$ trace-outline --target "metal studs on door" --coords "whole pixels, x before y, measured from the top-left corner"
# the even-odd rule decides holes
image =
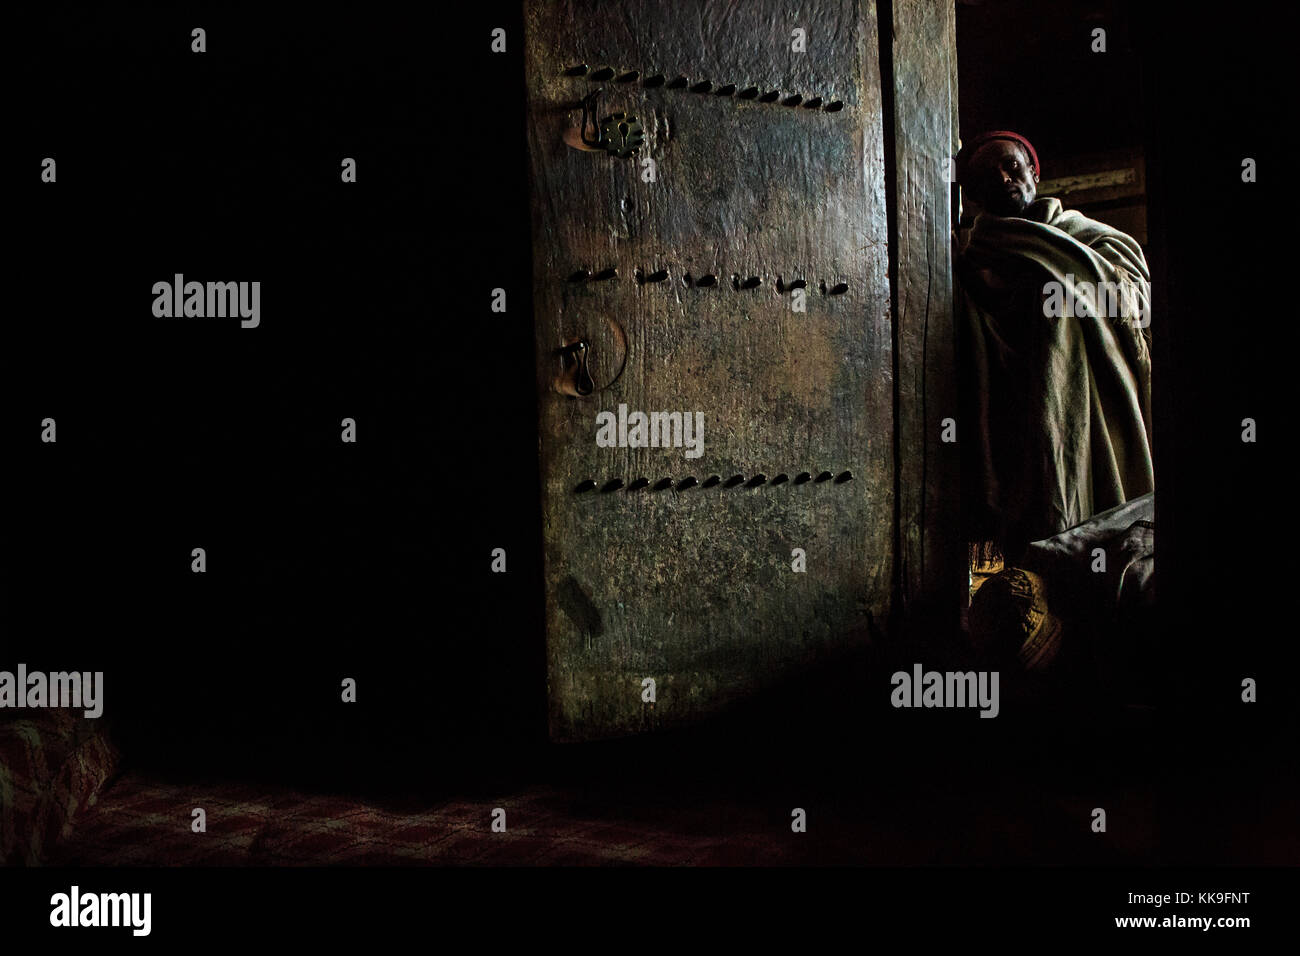
[[[721,486],[724,490],[742,486],[748,489],[763,487],[775,487],[789,483],[793,485],[832,483],[842,485],[853,480],[855,476],[851,470],[845,470],[837,474],[823,470],[815,478],[810,471],[798,472],[792,483],[787,473],[780,473],[769,481],[766,475],[760,472],[747,479],[744,474],[735,474],[725,480],[719,475],[715,474],[701,480],[691,475],[675,481],[670,477],[665,477],[654,484],[652,491],[662,491],[673,489],[681,491],[696,487],[707,489]],[[582,494],[599,488],[606,493],[626,488],[629,493],[651,486],[648,477],[637,477],[627,484],[620,478],[614,478],[601,485],[594,479],[583,480],[573,489],[575,493]]]

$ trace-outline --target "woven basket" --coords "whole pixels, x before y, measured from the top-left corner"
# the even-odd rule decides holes
[[[969,612],[971,641],[978,652],[997,663],[1033,673],[1048,671],[1061,650],[1062,622],[1049,610],[1045,583],[1039,575],[1019,568],[1007,568],[985,581],[975,594]]]

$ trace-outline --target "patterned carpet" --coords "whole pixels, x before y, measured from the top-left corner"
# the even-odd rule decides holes
[[[88,723],[44,714],[31,720],[0,721],[0,860],[9,865],[146,866],[593,865],[678,866],[841,864],[1143,864],[1153,860],[1168,813],[1150,782],[1034,772],[911,776],[887,762],[885,776],[865,772],[855,785],[813,783],[808,775],[776,773],[759,762],[735,773],[694,776],[669,758],[631,774],[559,771],[542,781],[521,780],[486,791],[462,787],[419,801],[314,792],[287,785],[235,781],[205,784],[119,768],[119,756]],[[1280,844],[1261,857],[1254,829],[1267,824],[1287,833],[1282,805],[1263,802],[1250,813],[1233,815],[1243,851],[1259,862],[1284,861],[1296,848]],[[1102,837],[1088,827],[1092,807],[1108,807],[1110,830]],[[791,832],[791,808],[806,810],[808,832]],[[1184,808],[1187,823],[1198,824],[1202,794]],[[206,832],[192,832],[194,808],[206,812]],[[493,809],[505,809],[505,832],[492,829]]]
[[[388,808],[351,798],[227,783],[210,792],[127,775],[78,819],[75,838],[51,855],[50,863],[78,865],[512,865],[724,865],[804,862],[825,852],[828,841],[790,832],[789,824],[758,807],[713,803],[679,806],[650,802],[637,806],[616,806],[606,799],[545,785],[474,799],[446,799],[419,811]],[[206,810],[207,832],[191,832],[193,807]],[[505,809],[506,832],[491,831],[493,808]],[[854,855],[845,847],[838,855],[847,863]]]
[[[92,721],[78,718],[68,711],[51,709],[15,719],[0,719],[0,862],[7,864],[33,864],[41,862],[48,851],[70,835],[74,822],[94,804],[107,781],[113,776],[121,758],[116,748]]]
[[[976,801],[935,788],[882,802],[866,800],[852,808],[818,798],[807,802],[808,833],[792,833],[789,800],[718,796],[691,801],[687,794],[607,792],[538,784],[484,797],[444,799],[418,811],[349,798],[238,784],[208,790],[125,775],[79,816],[73,835],[48,855],[48,863],[70,865],[286,866],[309,865],[636,865],[669,866],[993,862],[1044,862],[1066,858],[1094,862],[1139,858],[1150,851],[1152,807],[1147,797],[1128,795],[1125,802],[1144,817],[1146,824],[1104,844],[1088,838],[1086,826],[1071,825],[1087,818],[1088,800],[1051,798],[1010,781],[1001,793]],[[191,812],[196,805],[206,810],[206,833],[191,832]],[[490,820],[495,806],[506,810],[506,832],[492,832]],[[1000,812],[1001,801],[1024,802],[1018,814]]]

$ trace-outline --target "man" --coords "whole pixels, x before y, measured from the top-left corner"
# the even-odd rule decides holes
[[[957,320],[961,346],[964,432],[963,480],[969,540],[993,541],[1012,565],[1030,542],[1054,535],[1098,513],[1153,490],[1150,418],[1150,275],[1140,245],[1127,234],[1063,207],[1057,198],[1037,198],[1040,162],[1029,140],[1011,131],[992,131],[965,144],[955,162],[958,182],[981,211],[957,260]]]

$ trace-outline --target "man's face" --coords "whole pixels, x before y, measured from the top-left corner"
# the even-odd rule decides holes
[[[1022,216],[1026,207],[1036,198],[1036,188],[1039,178],[1022,146],[1011,140],[996,139],[984,144],[973,155],[968,166],[968,188],[974,198],[986,211],[999,216]]]

